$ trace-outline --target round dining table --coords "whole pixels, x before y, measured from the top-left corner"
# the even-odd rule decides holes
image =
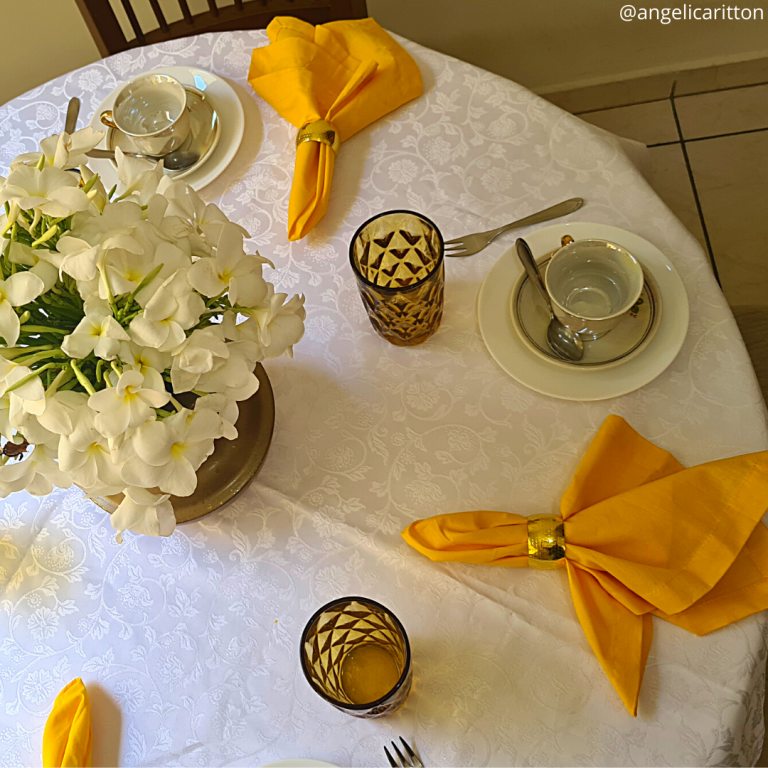
[[[256,479],[227,506],[160,539],[132,533],[119,545],[107,515],[75,488],[38,498],[19,492],[0,504],[0,765],[40,765],[43,729],[57,692],[74,677],[83,677],[92,703],[94,765],[256,766],[287,758],[315,759],[341,766],[386,765],[383,746],[403,736],[430,766],[541,765],[753,765],[762,749],[767,623],[762,613],[700,638],[658,619],[635,719],[628,714],[588,645],[571,602],[565,572],[433,563],[408,547],[399,534],[413,519],[470,509],[552,514],[591,438],[609,414],[620,414],[639,432],[689,465],[768,448],[765,407],[742,339],[703,250],[647,183],[618,142],[514,82],[399,38],[423,72],[424,94],[343,143],[339,151],[327,215],[305,239],[290,243],[285,235],[297,131],[255,95],[246,80],[252,48],[268,44],[264,31],[240,31],[198,36],[125,51],[43,84],[0,108],[0,174],[15,155],[34,150],[41,138],[61,131],[69,97],[82,99],[81,127],[116,85],[152,68],[189,65],[216,73],[234,85],[245,111],[245,136],[230,166],[200,193],[251,233],[250,244],[273,262],[277,291],[306,294],[306,334],[291,358],[265,362],[276,399],[276,425],[268,457]],[[394,347],[373,333],[348,260],[349,240],[362,221],[384,210],[408,208],[426,214],[448,239],[503,224],[576,195],[587,202],[570,220],[614,225],[641,235],[661,250],[682,276],[690,303],[690,326],[682,350],[664,374],[632,394],[596,402],[569,402],[534,393],[503,372],[487,351],[477,324],[477,293],[489,269],[515,241],[512,233],[471,258],[446,260],[445,312],[439,331],[421,347]],[[385,719],[363,720],[343,714],[313,692],[300,670],[299,645],[303,626],[320,605],[342,595],[363,595],[390,607],[407,629],[413,653],[414,686],[402,710]]]

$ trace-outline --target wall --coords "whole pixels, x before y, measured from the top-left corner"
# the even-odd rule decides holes
[[[541,93],[656,72],[734,61],[768,55],[768,0],[743,0],[747,5],[763,8],[765,21],[677,21],[664,26],[656,21],[621,22],[618,11],[626,0],[368,0],[369,11],[382,25],[416,41],[518,81]],[[99,55],[73,0],[0,0],[3,34],[0,49],[0,104],[51,78],[97,59]],[[709,0],[675,0],[667,5],[681,7],[684,3],[707,7],[722,7],[722,3]],[[632,0],[636,3],[663,5],[663,0]],[[203,0],[194,0],[194,10],[205,5]],[[162,7],[170,7],[170,0],[161,0]]]
[[[768,0],[742,0],[739,5],[762,8],[764,21],[678,21],[664,25],[656,21],[620,21],[619,11],[628,1],[636,6],[721,8],[726,1],[700,0],[367,0],[369,12],[383,26],[415,41],[515,80],[540,93],[550,92],[660,72],[738,61],[768,55]]]
[[[85,65],[100,58],[98,51],[83,20],[73,0],[0,0],[0,21],[2,32],[0,43],[0,105],[54,77]]]

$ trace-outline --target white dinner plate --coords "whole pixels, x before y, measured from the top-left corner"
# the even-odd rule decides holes
[[[205,93],[216,111],[221,122],[221,134],[216,147],[206,161],[193,171],[183,177],[185,181],[197,191],[213,181],[228,167],[240,146],[244,133],[245,123],[243,107],[235,91],[227,81],[218,75],[194,67],[178,66],[159,67],[145,74],[162,73],[174,77],[184,85],[189,85]],[[107,191],[117,182],[117,170],[111,161],[102,159],[89,159],[88,166],[99,174]],[[104,110],[111,109],[117,94],[125,83],[120,83],[101,103],[89,123],[96,130],[107,130],[99,118]],[[106,135],[99,148],[107,148]]]
[[[636,256],[655,279],[663,299],[664,312],[653,340],[638,355],[618,366],[605,368],[565,368],[534,353],[515,330],[511,316],[510,301],[513,289],[523,269],[513,247],[505,252],[492,267],[481,286],[478,299],[478,312],[481,335],[489,351],[499,365],[511,376],[534,391],[560,399],[579,401],[594,401],[625,395],[651,382],[668,367],[679,353],[687,333],[689,318],[688,298],[680,275],[660,250],[638,235],[617,227],[598,223],[572,222],[552,225],[533,232],[525,238],[536,258],[559,248],[562,236],[568,234],[576,239],[595,238],[607,240],[621,245]]]

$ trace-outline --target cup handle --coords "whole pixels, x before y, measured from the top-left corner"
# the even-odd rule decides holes
[[[118,129],[114,121],[112,110],[106,110],[100,114],[100,118],[101,122],[105,125],[114,129]]]

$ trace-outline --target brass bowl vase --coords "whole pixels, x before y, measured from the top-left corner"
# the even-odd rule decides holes
[[[260,469],[266,457],[273,433],[275,414],[274,394],[269,379],[262,365],[258,363],[254,371],[260,383],[259,389],[252,397],[239,403],[239,415],[236,425],[239,435],[234,441],[221,438],[215,441],[215,450],[197,471],[198,482],[196,490],[189,497],[171,497],[177,524],[196,520],[216,510],[230,501],[243,490]],[[93,499],[96,504],[111,514],[123,499],[123,494]]]

